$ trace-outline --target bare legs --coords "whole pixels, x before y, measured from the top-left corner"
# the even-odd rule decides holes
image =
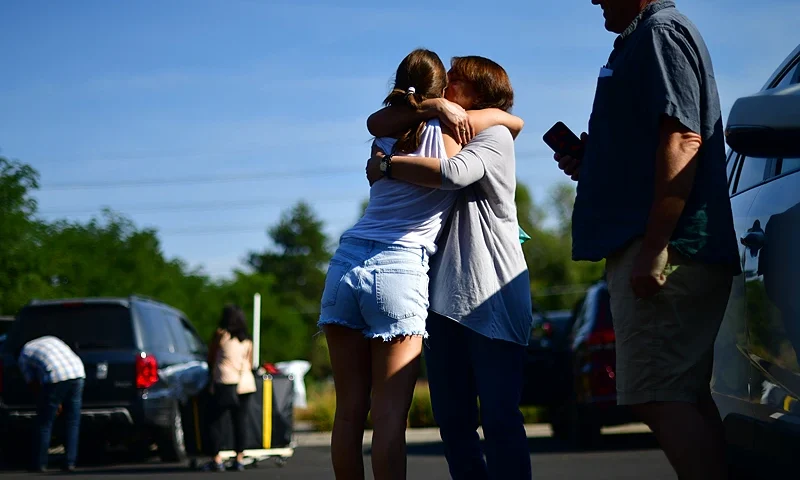
[[[697,404],[682,402],[656,402],[631,406],[633,412],[652,429],[661,447],[681,480],[705,479],[710,480],[726,480],[728,476],[725,448],[724,431],[719,413],[710,394],[701,397]]]
[[[365,421],[371,406],[374,427],[372,451],[373,471],[376,480],[406,479],[405,428],[414,388],[417,379],[422,342],[422,337],[403,337],[387,342],[380,339],[366,340],[361,332],[340,326],[326,325],[324,329],[328,342],[335,385],[337,403],[332,436],[331,454],[336,478],[340,480],[364,479],[364,471],[362,447]]]
[[[422,343],[422,337],[404,337],[388,342],[379,339],[371,341],[372,349],[372,418],[374,426],[372,449],[373,474],[376,480],[404,480],[406,476],[406,444],[405,433],[409,411],[418,374]]]
[[[362,449],[364,428],[370,406],[371,374],[371,356],[369,340],[365,339],[361,332],[345,327],[327,324],[324,328],[328,343],[336,393],[336,408],[331,443],[331,453],[335,477],[341,480],[364,479],[364,470]]]

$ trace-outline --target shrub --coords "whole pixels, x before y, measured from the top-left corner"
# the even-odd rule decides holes
[[[318,385],[308,390],[309,408],[305,410],[298,410],[295,416],[297,420],[310,422],[317,431],[328,431],[332,429],[335,412],[335,394],[332,384]],[[434,420],[432,410],[430,398],[430,392],[427,382],[421,380],[416,386],[409,413],[408,424],[409,428],[425,428],[437,426]],[[520,407],[526,423],[538,423],[546,421],[545,410],[538,407]],[[371,419],[368,418],[366,426],[371,429]]]
[[[416,428],[437,427],[433,415],[430,397],[430,391],[427,382],[418,382],[413,397],[409,413],[408,426],[412,428]]]

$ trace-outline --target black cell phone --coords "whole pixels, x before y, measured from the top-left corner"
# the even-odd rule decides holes
[[[559,121],[544,134],[543,139],[546,144],[555,152],[561,155],[568,155],[576,159],[582,159],[584,152],[584,147],[583,143],[578,136],[573,133],[563,122]]]

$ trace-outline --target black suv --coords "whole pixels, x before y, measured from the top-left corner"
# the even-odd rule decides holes
[[[778,473],[793,478],[800,470],[800,327],[800,45],[775,72],[759,92],[736,101],[728,118],[726,141],[731,148],[728,158],[728,177],[734,224],[740,244],[740,258],[743,274],[735,278],[730,300],[715,346],[712,392],[724,420],[727,437],[736,461],[753,460],[740,466],[754,466],[751,478],[776,478]]]
[[[81,416],[81,456],[102,453],[107,446],[123,445],[145,454],[153,443],[157,444],[159,456],[165,461],[179,461],[186,457],[183,417],[194,413],[190,399],[206,387],[208,380],[207,349],[190,322],[181,312],[164,304],[138,297],[124,298],[99,298],[41,301],[33,301],[20,311],[2,350],[0,373],[0,425],[4,431],[2,451],[6,459],[28,458],[31,444],[28,440],[34,429],[35,409],[34,400],[18,369],[16,356],[27,341],[46,335],[56,336],[69,345],[84,361],[86,377]]]

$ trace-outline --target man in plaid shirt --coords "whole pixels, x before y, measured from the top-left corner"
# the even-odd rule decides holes
[[[35,452],[34,464],[35,470],[44,471],[47,465],[49,448],[54,421],[63,404],[66,424],[66,471],[74,470],[77,456],[80,416],[85,375],[84,365],[79,357],[61,340],[52,336],[44,336],[26,343],[19,354],[18,365],[25,380],[38,396],[37,416],[39,431],[38,441]]]

